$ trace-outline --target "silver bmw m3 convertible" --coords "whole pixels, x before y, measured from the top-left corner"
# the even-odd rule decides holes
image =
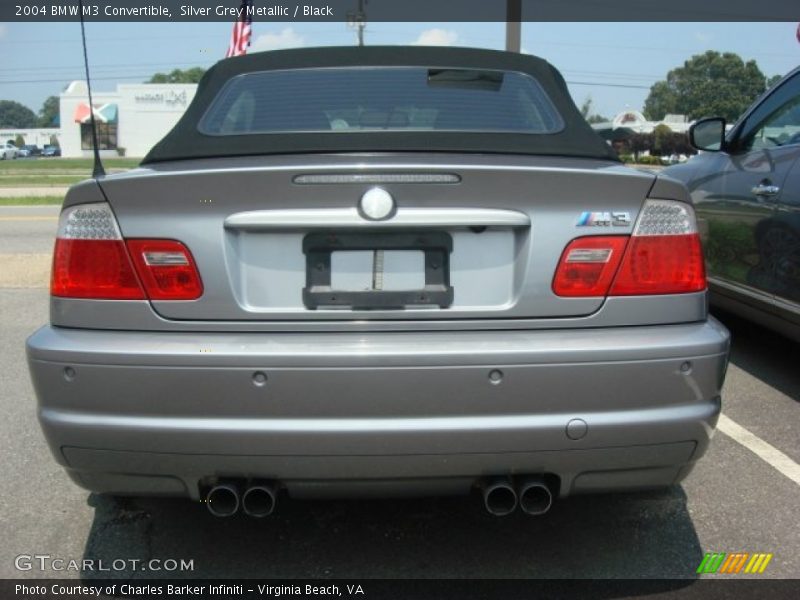
[[[492,514],[546,513],[555,498],[581,493],[669,486],[683,479],[706,450],[717,419],[729,345],[729,333],[707,313],[704,263],[691,202],[682,183],[625,168],[578,112],[558,71],[532,56],[474,49],[373,47],[286,50],[224,60],[208,71],[183,118],[132,172],[90,179],[70,188],[63,206],[54,253],[50,323],[31,335],[26,347],[42,426],[53,453],[77,484],[100,494],[181,496],[205,502],[214,515],[268,515],[281,495],[301,497],[479,493]]]

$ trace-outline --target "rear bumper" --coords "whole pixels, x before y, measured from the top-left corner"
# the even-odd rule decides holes
[[[718,416],[729,343],[728,332],[713,319],[703,323],[649,327],[543,331],[521,331],[282,334],[266,333],[136,333],[43,327],[28,339],[28,360],[39,403],[40,422],[54,455],[81,485],[97,492],[185,495],[197,498],[202,483],[216,477],[256,477],[280,480],[292,494],[349,494],[465,491],[482,475],[548,472],[561,478],[560,494],[668,485],[681,479],[705,451]]]

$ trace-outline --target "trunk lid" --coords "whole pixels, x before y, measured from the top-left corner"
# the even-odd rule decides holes
[[[172,320],[259,321],[298,320],[401,320],[503,318],[560,318],[587,315],[599,310],[604,298],[563,298],[552,293],[552,281],[561,253],[572,239],[586,235],[628,234],[656,177],[603,160],[525,156],[416,154],[412,155],[305,155],[201,160],[160,163],[99,181],[126,238],[167,238],[182,241],[195,257],[205,291],[200,299],[189,301],[153,301],[152,306],[161,317]],[[386,220],[369,220],[358,207],[363,195],[376,187],[390,195],[396,206]],[[630,223],[591,227],[582,216],[586,213],[624,212]],[[385,196],[370,204],[380,213]]]

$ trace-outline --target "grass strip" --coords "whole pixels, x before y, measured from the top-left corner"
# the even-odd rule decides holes
[[[62,196],[28,196],[24,197],[0,197],[0,206],[11,206],[54,205],[61,205],[64,199]]]
[[[87,175],[91,172],[93,161],[91,158],[42,158],[28,159],[6,160],[0,161],[0,174],[7,170],[41,171],[71,169],[80,169],[85,171]],[[140,159],[134,158],[109,158],[102,161],[106,169],[131,169],[136,167],[140,164]]]

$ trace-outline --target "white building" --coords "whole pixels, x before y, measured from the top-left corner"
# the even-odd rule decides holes
[[[175,125],[186,109],[196,93],[197,84],[120,84],[114,92],[93,91],[94,113],[98,131],[98,144],[102,156],[119,156],[142,157]],[[92,139],[87,87],[84,81],[73,81],[60,96],[60,119],[61,127],[60,144],[63,157],[92,156]]]
[[[42,149],[45,145],[49,145],[56,141],[60,142],[60,129],[54,128],[38,128],[34,129],[0,129],[0,145],[8,141],[15,143],[18,136],[22,137],[25,145],[35,145]]]
[[[632,131],[636,133],[651,133],[658,125],[665,125],[674,132],[679,133],[687,133],[691,123],[685,115],[666,114],[662,121],[648,121],[641,112],[634,110],[626,110],[616,115],[610,123],[603,123],[595,125],[596,130],[609,128],[613,130],[624,128]]]

